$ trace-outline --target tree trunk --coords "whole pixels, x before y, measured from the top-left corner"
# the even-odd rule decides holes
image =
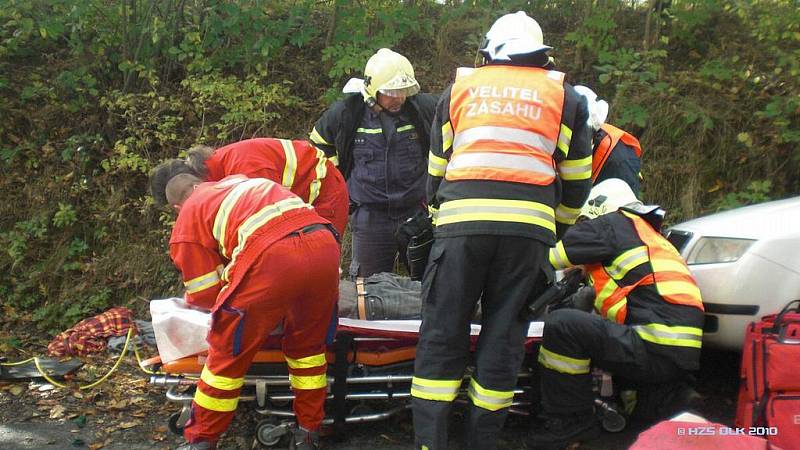
[[[587,20],[590,16],[592,12],[594,1],[590,1],[586,2],[580,17],[580,22],[579,27],[583,28]],[[577,67],[579,71],[583,72],[584,60],[584,50],[582,46],[578,45],[576,47],[574,63],[575,67]]]
[[[326,35],[325,44],[325,48],[329,47],[332,43],[334,38],[337,25],[338,17],[340,6],[340,2],[337,0],[333,0],[333,10],[329,24],[328,30]]]
[[[643,48],[646,52],[650,47],[650,37],[651,31],[652,15],[658,0],[650,0],[648,4],[648,8],[646,18],[644,35],[643,44]]]

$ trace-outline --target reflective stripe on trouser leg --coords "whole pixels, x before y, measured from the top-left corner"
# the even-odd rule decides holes
[[[318,430],[324,417],[324,406],[327,389],[327,365],[325,353],[325,341],[338,296],[338,246],[331,233],[319,232],[302,235],[296,239],[294,251],[308,261],[306,268],[297,270],[306,273],[294,275],[305,281],[304,285],[298,287],[284,322],[285,331],[282,348],[289,367],[290,381],[295,397],[293,407],[299,426],[312,431]],[[335,248],[336,252],[330,252]]]
[[[267,315],[257,317],[250,314],[251,309],[242,307],[234,299],[213,313],[212,325],[208,335],[209,353],[194,396],[192,407],[192,418],[184,428],[184,436],[189,443],[199,440],[217,441],[219,437],[228,427],[237,407],[244,376],[255,353],[263,340],[260,335],[253,335],[254,328],[261,326],[267,327],[276,322],[277,318],[271,318]],[[258,286],[251,286],[243,283],[241,291],[243,296],[259,291]],[[238,334],[244,338],[237,354],[233,353]]]
[[[544,331],[543,342],[539,350],[538,362],[541,367],[541,392],[543,409],[549,413],[571,413],[585,410],[593,406],[593,397],[591,383],[591,346],[597,345],[601,348],[604,341],[602,323],[604,319],[581,311],[564,309],[555,311],[549,315]]]
[[[448,420],[452,402],[459,388],[469,357],[469,324],[474,308],[483,289],[483,281],[489,268],[488,262],[484,263],[483,259],[490,259],[491,250],[482,238],[469,237],[437,238],[431,250],[428,267],[423,278],[422,301],[422,322],[416,356],[412,398],[413,418],[416,449],[426,445],[430,450],[446,449],[448,438]]]
[[[286,357],[289,368],[289,378],[292,389],[295,395],[295,407],[301,407],[305,411],[310,411],[322,406],[327,393],[327,364],[324,352],[315,355],[299,358],[294,358]],[[302,421],[301,426],[306,427],[313,427],[312,419],[304,417],[299,417],[297,421]]]
[[[415,431],[417,435],[417,448],[426,448],[432,450],[447,448],[447,418],[452,402],[457,396],[463,379],[447,380],[438,380],[426,379],[414,376],[412,380],[411,391]],[[423,438],[419,436],[420,432],[424,434]]]
[[[514,395],[514,391],[498,391],[484,388],[473,378],[470,382],[468,393],[469,398],[475,406],[491,411],[496,411],[503,408],[509,408],[512,404]]]
[[[471,404],[469,410],[467,428],[467,449],[490,450],[495,448],[513,398],[513,391],[517,383],[517,378],[524,356],[524,344],[528,324],[517,317],[528,299],[537,295],[544,288],[544,273],[541,268],[547,257],[547,246],[536,240],[518,237],[504,236],[496,238],[495,247],[496,251],[491,261],[492,267],[481,303],[482,309],[482,327],[475,356],[476,366],[470,385]]]

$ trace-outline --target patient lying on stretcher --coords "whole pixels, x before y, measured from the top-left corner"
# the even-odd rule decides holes
[[[347,280],[340,280],[339,291],[338,313],[339,317],[366,320],[405,320],[420,319],[421,303],[421,283],[393,273],[379,273],[366,278],[358,278],[355,282]]]
[[[379,273],[366,278],[360,278],[355,282],[340,279],[338,310],[338,318],[368,320],[399,320],[418,321],[421,317],[421,283],[393,273]],[[165,362],[206,350],[207,346],[206,337],[210,324],[210,312],[187,305],[182,299],[175,299],[153,300],[150,309],[159,352]],[[281,334],[283,328],[279,326],[272,334]],[[480,313],[478,307],[475,323],[479,322]]]
[[[358,278],[355,282],[347,280],[340,280],[338,308],[338,317],[365,320],[421,320],[421,283],[400,275],[385,272],[376,274],[366,278]],[[480,306],[478,306],[474,319],[479,323],[480,315]]]

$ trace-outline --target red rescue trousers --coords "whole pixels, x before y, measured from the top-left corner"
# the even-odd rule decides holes
[[[293,233],[275,243],[259,256],[247,270],[238,286],[225,302],[212,313],[212,324],[208,335],[209,351],[192,405],[192,414],[184,430],[184,436],[188,442],[208,441],[216,442],[229,425],[236,409],[244,378],[254,357],[271,331],[282,321],[284,326],[282,349],[288,363],[291,384],[295,394],[294,409],[299,426],[309,430],[318,430],[324,417],[324,404],[326,396],[326,379],[325,338],[338,296],[339,247],[331,232],[324,227],[313,231]]]
[[[315,199],[312,205],[317,213],[322,217],[330,221],[341,237],[344,234],[349,215],[349,195],[346,183],[340,171],[329,161],[327,161],[327,174],[322,180],[319,196]]]

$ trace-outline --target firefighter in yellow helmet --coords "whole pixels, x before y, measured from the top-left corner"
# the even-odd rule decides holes
[[[611,178],[595,185],[580,215],[586,218],[570,228],[548,255],[554,269],[567,269],[581,264],[594,291],[594,313],[570,309],[556,310],[546,317],[542,344],[539,351],[543,419],[531,433],[528,444],[529,449],[558,449],[598,436],[599,428],[593,409],[591,367],[597,367],[612,372],[616,381],[623,379],[638,390],[636,411],[642,419],[659,419],[683,409],[696,393],[690,388],[689,371],[698,370],[704,315],[700,292],[687,266],[676,250],[659,232],[664,211],[656,206],[646,206],[639,202],[626,181]]]
[[[477,303],[481,297],[482,327],[475,356],[475,368],[465,386],[470,402],[466,439],[467,449],[492,450],[514,398],[514,386],[524,355],[524,341],[528,324],[518,317],[528,301],[544,288],[548,248],[555,244],[557,232],[574,223],[591,187],[591,152],[586,101],[564,80],[565,74],[549,69],[548,46],[543,44],[541,29],[535,20],[520,12],[500,17],[491,28],[480,51],[486,64],[476,69],[459,70],[455,82],[444,91],[436,111],[428,169],[428,200],[433,210],[435,236],[422,286],[422,322],[411,391],[416,448],[445,449],[448,444],[447,428],[450,406],[461,390],[469,355],[469,323]]]
[[[426,158],[429,147],[430,129],[437,96],[421,93],[412,65],[405,56],[385,48],[377,51],[367,62],[363,79],[351,79],[344,88],[348,96],[332,105],[316,123],[310,135],[310,140],[337,164],[347,181],[351,204],[352,262],[350,269],[350,277],[367,277],[377,272],[392,272],[398,251],[394,236],[398,226],[424,208]]]

